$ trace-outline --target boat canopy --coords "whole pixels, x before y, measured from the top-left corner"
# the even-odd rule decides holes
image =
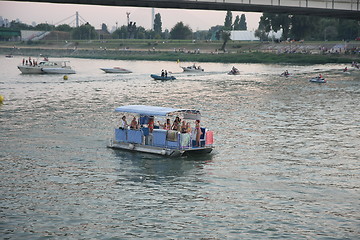
[[[153,106],[143,105],[129,105],[125,106],[122,106],[115,109],[115,112],[133,113],[138,114],[142,116],[174,116],[181,115],[186,119],[192,119],[196,120],[196,119],[200,120],[201,116],[200,111],[196,110],[183,109],[179,109],[164,107]]]

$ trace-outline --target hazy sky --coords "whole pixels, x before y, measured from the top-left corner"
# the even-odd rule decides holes
[[[119,26],[126,25],[127,21],[126,12],[130,12],[130,21],[136,22],[138,26],[142,26],[147,29],[151,29],[151,8],[114,7],[103,6],[85,5],[37,3],[6,1],[0,1],[0,16],[10,21],[18,19],[27,24],[32,24],[34,21],[36,24],[43,23],[56,24],[73,15],[78,11],[80,16],[97,29],[101,28],[102,23],[106,24],[110,31],[117,21]],[[155,8],[155,14],[160,12],[163,26],[163,30],[172,28],[177,22],[182,21],[191,27],[193,31],[200,30],[207,30],[212,26],[219,25],[223,25],[227,11],[192,10],[174,9],[169,9]],[[247,22],[248,30],[252,30],[257,29],[259,20],[261,13],[232,12],[234,21],[236,15],[245,14]],[[75,17],[61,23],[69,24]]]

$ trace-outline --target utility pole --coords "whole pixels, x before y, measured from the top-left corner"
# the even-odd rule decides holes
[[[155,11],[153,7],[152,9],[152,20],[151,25],[153,31],[154,29],[154,23]]]
[[[131,13],[130,12],[126,12],[127,18],[127,22],[128,26],[130,22],[130,15]]]
[[[76,10],[76,27],[79,27],[79,14]]]

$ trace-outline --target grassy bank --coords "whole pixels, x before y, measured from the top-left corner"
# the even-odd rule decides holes
[[[333,54],[288,53],[280,53],[275,49],[286,48],[300,48],[317,49],[320,47],[331,47],[337,43],[321,42],[301,44],[274,44],[254,42],[236,42],[232,41],[228,43],[228,52],[222,53],[215,48],[221,45],[221,41],[210,42],[178,41],[174,41],[161,42],[153,40],[108,40],[106,41],[89,41],[67,42],[64,46],[64,42],[54,41],[38,42],[30,44],[26,43],[18,43],[12,46],[2,43],[0,45],[0,53],[5,55],[8,54],[35,57],[41,55],[51,57],[63,57],[124,60],[146,60],[155,61],[162,60],[166,61],[199,62],[244,63],[265,63],[308,64],[347,63],[353,61],[359,61],[359,55]],[[200,53],[193,53],[198,49],[200,49]],[[267,49],[272,49],[271,53]]]

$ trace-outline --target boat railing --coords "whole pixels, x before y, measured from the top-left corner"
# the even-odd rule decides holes
[[[137,144],[146,146],[167,148],[174,149],[184,150],[188,149],[197,148],[212,147],[213,141],[213,132],[208,130],[205,128],[201,128],[202,134],[200,137],[200,146],[196,146],[196,135],[194,132],[190,133],[181,133],[177,131],[171,130],[157,129],[153,129],[153,132],[151,134],[148,128],[134,129],[115,129],[115,142]]]

